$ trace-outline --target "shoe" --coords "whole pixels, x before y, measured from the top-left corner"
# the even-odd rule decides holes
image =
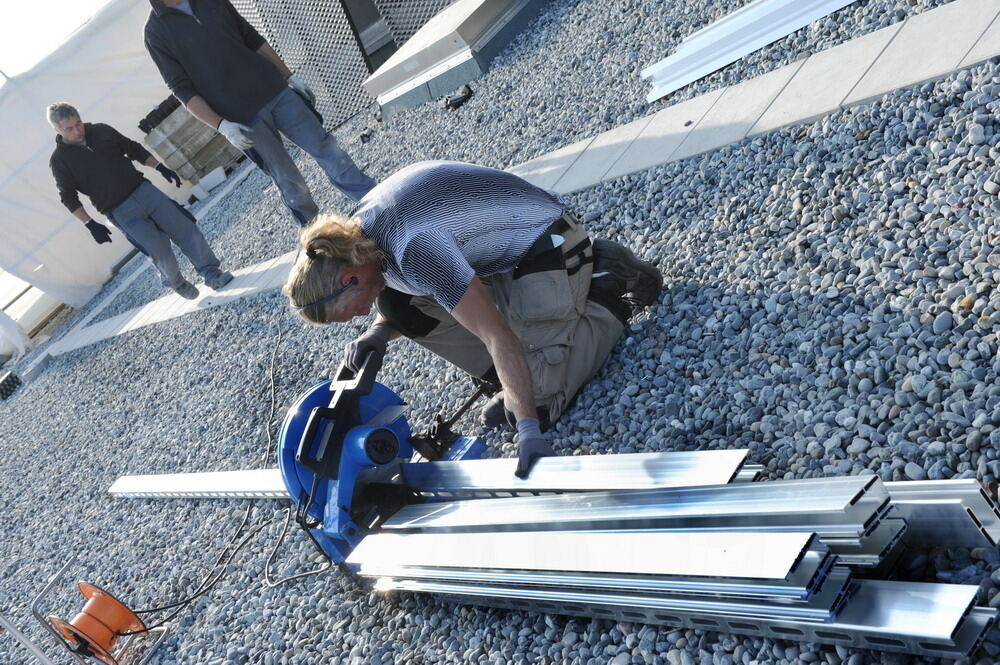
[[[198,289],[191,283],[185,280],[180,285],[172,287],[175,292],[183,298],[190,300],[192,300],[198,297],[199,293]]]
[[[635,311],[631,301],[625,295],[626,283],[612,272],[594,272],[587,298],[607,309],[627,328]]]
[[[653,264],[639,260],[630,249],[618,243],[602,239],[593,240],[594,264],[593,272],[597,274],[608,272],[624,280],[625,292],[630,294],[642,306],[649,306],[657,300],[662,289],[663,281],[662,274]]]
[[[234,278],[231,272],[219,270],[204,279],[205,285],[214,290],[219,290],[229,283]]]
[[[484,426],[488,429],[498,429],[509,425],[506,414],[503,392],[499,392],[491,398],[483,408],[481,412],[481,420]]]

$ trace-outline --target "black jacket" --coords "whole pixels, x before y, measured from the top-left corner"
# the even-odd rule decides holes
[[[228,0],[189,0],[195,16],[191,16],[158,0],[150,0],[152,8],[144,29],[145,45],[167,85],[178,100],[185,104],[195,95],[201,96],[219,115],[228,120],[243,123],[251,122],[259,110],[287,87],[285,79],[273,64],[257,52],[266,41],[233,7]]]
[[[50,168],[54,176],[62,203],[72,212],[81,206],[78,192],[87,195],[95,207],[105,215],[125,200],[145,179],[132,164],[132,160],[142,163],[152,156],[142,145],[124,136],[110,126],[100,123],[85,123],[85,146],[64,143],[61,136],[56,136],[56,148],[50,158]]]

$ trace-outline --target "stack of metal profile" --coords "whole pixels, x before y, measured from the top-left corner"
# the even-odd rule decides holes
[[[406,463],[393,475],[414,498],[371,530],[347,561],[380,590],[430,593],[465,603],[714,630],[957,659],[974,652],[997,617],[997,609],[975,606],[977,586],[888,580],[897,557],[908,548],[996,546],[1000,537],[1000,510],[975,479],[885,483],[873,476],[759,482],[762,467],[746,464],[746,450],[731,450],[543,458],[525,481],[513,477],[515,459]],[[287,497],[277,470],[120,478],[110,492],[132,497]]]
[[[704,452],[544,459],[526,482],[512,479],[508,460],[423,464],[406,478],[416,493],[432,501],[405,506],[362,541],[347,561],[380,590],[431,593],[463,603],[707,629],[952,658],[973,653],[996,619],[996,609],[975,606],[977,586],[883,580],[906,547],[995,545],[1000,531],[1000,513],[975,480],[884,483],[875,476],[754,482],[759,469],[742,465],[746,451],[724,451],[741,456],[724,459]]]

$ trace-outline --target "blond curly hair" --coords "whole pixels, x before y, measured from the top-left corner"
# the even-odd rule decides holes
[[[362,234],[360,218],[333,214],[320,214],[301,231],[299,242],[302,250],[283,288],[283,292],[288,298],[291,305],[300,307],[324,298],[339,286],[341,273],[344,269],[367,264],[374,261],[382,262],[383,253],[372,240]],[[311,323],[324,324],[328,322],[325,316],[325,307],[321,306],[296,310],[300,317]]]

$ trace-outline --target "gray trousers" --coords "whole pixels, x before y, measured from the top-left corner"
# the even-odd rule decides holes
[[[554,423],[565,410],[583,384],[596,374],[624,331],[624,325],[608,309],[588,299],[593,264],[592,251],[586,229],[568,214],[564,219],[569,229],[561,233],[563,241],[558,250],[563,254],[565,267],[523,274],[518,270],[481,279],[492,295],[499,310],[522,342],[534,387],[534,398],[540,417]],[[395,292],[377,300],[379,312],[395,327],[419,344],[476,377],[482,378],[493,369],[493,361],[484,344],[430,296],[409,296]]]
[[[108,214],[109,218],[136,247],[148,255],[159,272],[164,286],[175,288],[186,281],[181,272],[171,246],[171,241],[178,246],[202,278],[211,277],[218,273],[220,263],[190,215],[177,204],[149,182],[143,182],[129,197]]]
[[[308,224],[319,211],[303,176],[284,146],[279,131],[314,158],[323,169],[332,184],[351,200],[357,201],[375,185],[375,181],[360,171],[351,158],[337,143],[335,138],[322,125],[319,119],[298,93],[288,88],[265,105],[251,124],[254,146],[247,154],[275,181],[284,202],[300,225]]]

